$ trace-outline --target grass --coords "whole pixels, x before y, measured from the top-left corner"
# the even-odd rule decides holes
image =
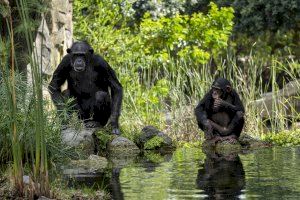
[[[218,76],[222,76],[230,80],[234,87],[238,92],[242,99],[246,109],[246,123],[244,132],[261,138],[267,131],[274,135],[279,131],[284,130],[288,128],[287,123],[286,107],[292,103],[290,97],[279,97],[277,94],[279,87],[276,79],[278,72],[286,72],[292,81],[297,79],[297,69],[300,64],[293,60],[287,60],[281,61],[277,58],[273,58],[270,66],[271,75],[270,84],[272,85],[273,99],[278,99],[272,103],[272,112],[268,113],[267,118],[271,119],[269,125],[265,124],[266,119],[261,118],[260,113],[262,111],[255,106],[254,101],[260,98],[267,91],[262,84],[262,77],[259,76],[264,68],[264,62],[260,59],[252,55],[250,55],[243,69],[235,63],[236,58],[228,56],[215,74],[210,74],[210,69],[208,65],[199,66],[195,68],[190,64],[185,61],[176,62],[174,61],[169,63],[158,70],[152,70],[153,65],[144,63],[151,71],[151,76],[149,76],[149,71],[144,71],[142,75],[144,81],[141,85],[138,77],[128,65],[116,66],[112,66],[117,70],[125,91],[121,122],[121,126],[125,132],[138,132],[144,126],[151,124],[156,126],[166,132],[176,140],[193,141],[203,139],[203,136],[199,130],[196,123],[193,111],[199,101],[208,90],[213,80]],[[167,80],[167,95],[159,95],[159,91],[152,91],[157,81],[153,81],[153,77],[157,77],[158,80],[162,79]],[[153,94],[159,97],[157,102],[145,101],[146,103],[138,103],[140,99],[151,99]],[[294,109],[290,114],[290,120],[295,122],[300,116]],[[128,82],[127,78],[128,76],[132,77]],[[166,118],[167,114],[171,120]]]

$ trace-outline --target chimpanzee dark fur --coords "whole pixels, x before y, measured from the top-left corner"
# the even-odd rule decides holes
[[[223,78],[219,78],[215,80],[210,90],[199,103],[195,109],[195,113],[199,128],[204,131],[206,139],[213,139],[222,140],[226,138],[232,139],[236,139],[239,137],[244,125],[244,107],[236,91],[232,89],[231,85],[229,81]]]
[[[120,134],[118,121],[120,115],[123,92],[122,87],[116,76],[114,71],[104,59],[100,55],[96,55],[90,45],[86,42],[75,42],[70,49],[67,50],[68,54],[64,56],[61,62],[58,66],[53,75],[53,77],[48,88],[50,92],[52,99],[58,110],[61,110],[64,103],[65,97],[73,97],[75,100],[75,107],[79,114],[79,118],[84,120],[90,127],[107,125],[109,118],[114,134]],[[61,91],[61,86],[67,79],[68,87],[67,91]]]

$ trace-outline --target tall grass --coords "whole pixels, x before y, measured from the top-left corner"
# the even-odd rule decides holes
[[[5,87],[6,94],[8,101],[8,107],[9,113],[8,117],[9,125],[9,129],[11,137],[11,146],[13,154],[13,167],[14,183],[22,195],[23,187],[23,170],[21,149],[19,141],[19,133],[17,129],[17,110],[16,95],[15,74],[14,39],[14,32],[12,24],[12,20],[11,11],[8,3],[7,7],[7,11],[8,15],[6,17],[6,22],[10,40],[9,42],[10,46],[10,51],[8,52],[2,51],[1,60],[1,71],[3,76],[3,80]],[[1,37],[1,49],[5,50],[5,43]]]
[[[125,93],[121,121],[122,126],[124,130],[130,133],[139,131],[142,127],[151,123],[164,130],[176,140],[185,140],[189,141],[202,138],[203,137],[198,128],[194,115],[194,109],[199,101],[209,89],[214,79],[219,76],[227,78],[232,83],[234,88],[240,95],[246,108],[246,125],[243,131],[249,134],[260,137],[268,130],[274,134],[279,131],[287,128],[287,117],[293,120],[297,118],[298,114],[294,111],[288,115],[285,108],[290,106],[293,107],[290,97],[284,96],[278,97],[279,86],[276,80],[278,72],[285,72],[289,76],[291,80],[297,80],[299,64],[295,61],[290,59],[280,60],[272,56],[270,68],[271,74],[270,81],[273,98],[271,111],[266,118],[262,118],[260,108],[255,105],[255,100],[261,98],[268,90],[262,85],[263,79],[260,75],[265,67],[265,58],[260,58],[254,55],[249,55],[244,67],[238,66],[236,62],[237,58],[228,52],[227,56],[223,60],[217,68],[217,72],[212,74],[209,65],[196,66],[191,62],[184,60],[171,61],[166,64],[159,63],[158,65],[150,62],[145,62],[141,65],[148,70],[142,71],[143,82],[141,85],[136,71],[132,70],[132,66],[141,64],[137,63],[124,64],[121,66],[113,66],[116,68],[124,86]],[[151,95],[147,97],[147,91],[154,87],[156,83],[155,79],[159,80],[164,79],[168,80],[168,95],[164,97],[160,97],[160,102],[156,104],[150,102],[146,105],[147,109],[137,103],[140,98],[151,98]],[[270,122],[270,127],[264,122],[267,118]],[[139,93],[142,91],[146,96],[142,97]],[[129,85],[127,78],[129,75],[131,77]]]
[[[33,39],[31,23],[29,16],[28,0],[18,0],[16,2],[20,20],[22,25],[22,32],[25,36],[28,50],[33,54],[29,57],[32,74],[32,82],[26,87],[34,89],[20,88],[25,85],[22,81],[15,82],[15,78],[19,75],[16,74],[14,42],[14,28],[12,24],[11,8],[7,1],[6,10],[8,14],[5,19],[7,24],[9,33],[8,37],[1,36],[1,62],[2,82],[6,87],[2,89],[7,93],[3,99],[9,105],[7,113],[9,125],[8,129],[5,128],[5,121],[1,121],[1,130],[8,130],[11,136],[10,139],[11,143],[8,147],[12,149],[13,165],[13,171],[14,185],[20,196],[23,196],[25,193],[31,198],[42,195],[49,196],[48,166],[45,135],[45,119],[43,106],[44,104],[42,90],[42,66],[38,64],[36,53],[33,47]],[[23,182],[24,167],[23,162],[24,157],[27,161],[32,161],[32,175],[29,188],[25,189]],[[31,138],[30,145],[22,140],[27,138]],[[4,139],[3,144],[9,139],[1,135]],[[5,150],[1,147],[1,152],[5,155]],[[17,89],[22,94],[16,94]],[[32,132],[35,136],[32,138]],[[19,102],[16,101],[18,96]],[[26,93],[31,91],[33,93]],[[31,134],[26,136],[27,133]],[[28,156],[30,153],[30,159]],[[6,135],[6,133],[1,134]]]
[[[33,96],[32,94],[33,107],[35,111],[34,121],[35,121],[34,127],[35,137],[35,152],[33,170],[33,177],[35,182],[39,184],[38,190],[36,193],[45,195],[49,196],[49,190],[48,169],[47,158],[46,145],[44,133],[45,127],[44,117],[43,102],[43,90],[42,67],[42,62],[38,62],[37,54],[36,50],[33,46],[34,42],[33,37],[31,30],[30,23],[28,1],[26,0],[20,0],[16,2],[19,11],[19,15],[23,25],[24,25],[24,31],[28,50],[33,53],[30,57],[30,63],[32,78]]]

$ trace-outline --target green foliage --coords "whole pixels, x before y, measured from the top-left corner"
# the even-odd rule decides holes
[[[139,42],[126,26],[127,22],[127,17],[130,13],[130,5],[121,0],[113,1],[115,0],[90,0],[84,1],[80,0],[76,0],[73,5],[74,19],[74,35],[77,40],[85,40],[92,44],[94,48],[106,58],[110,60],[110,63],[116,64],[117,63],[129,62],[132,60],[139,59],[138,54],[139,50],[138,46]],[[127,48],[130,47],[130,50]]]
[[[162,137],[156,136],[147,141],[144,145],[144,149],[149,150],[151,150],[161,147],[162,144],[164,140]]]
[[[114,136],[110,134],[111,132],[112,131],[108,128],[104,128],[99,130],[96,132],[96,137],[99,139],[98,144],[99,146],[98,147],[102,150],[106,150],[107,146],[108,143],[113,140]]]
[[[146,151],[144,154],[145,157],[150,161],[154,163],[162,163],[164,160],[164,158],[161,154],[153,152],[154,151]]]
[[[167,55],[171,55],[176,58],[178,57],[185,60],[190,58],[196,64],[202,64],[207,63],[211,55],[217,56],[223,50],[227,47],[227,42],[231,33],[233,25],[232,21],[234,16],[232,8],[224,8],[218,9],[215,3],[211,3],[210,6],[211,7],[207,15],[200,13],[195,13],[191,16],[183,15],[176,15],[169,18],[167,17],[162,17],[157,20],[153,20],[149,15],[146,15],[140,26],[140,32],[143,43],[142,46],[146,55],[150,55],[161,60],[163,62],[168,62],[170,58]]]
[[[254,1],[244,0],[234,1],[233,6],[237,12],[236,16],[236,30],[239,32],[258,35],[267,30],[274,32],[281,30],[299,29],[300,9],[300,2],[297,0],[275,0],[271,1],[267,0]]]
[[[263,137],[264,140],[268,142],[272,143],[276,145],[283,146],[291,146],[300,145],[300,130],[297,130],[293,131],[283,131],[276,133],[269,133],[264,136]]]
[[[74,24],[75,38],[88,40],[94,48],[95,52],[99,52],[111,65],[115,69],[124,89],[124,97],[120,122],[122,133],[134,139],[141,128],[149,124],[165,130],[178,140],[189,141],[198,137],[192,135],[197,135],[199,131],[193,113],[193,108],[210,86],[215,77],[222,76],[230,80],[243,99],[247,112],[247,125],[244,130],[257,133],[261,132],[263,122],[251,103],[265,92],[267,87],[277,90],[279,86],[276,77],[279,72],[286,74],[293,80],[298,76],[296,68],[299,64],[296,60],[280,57],[287,54],[273,54],[275,46],[274,39],[284,44],[284,51],[289,52],[289,45],[294,42],[295,34],[288,35],[278,32],[276,36],[270,34],[254,40],[245,35],[241,35],[237,40],[228,42],[233,30],[234,15],[239,12],[229,7],[219,9],[217,5],[232,5],[232,1],[219,0],[202,9],[204,13],[190,12],[186,15],[178,11],[182,10],[178,5],[172,15],[165,14],[157,15],[151,11],[145,14],[139,24],[127,26],[133,16],[130,1],[111,1],[75,0],[74,5],[74,13],[75,19]],[[270,72],[269,77],[270,81],[264,85],[262,75],[266,68]],[[216,73],[211,73],[212,69],[208,61],[213,57]],[[279,120],[273,123],[272,127],[277,128],[283,125]],[[238,62],[241,56],[247,55],[246,61]],[[280,107],[276,107],[274,113],[282,113]],[[196,2],[202,5],[208,5],[208,1],[203,1]],[[170,115],[171,120],[167,121],[166,115]],[[282,48],[278,48],[278,52],[283,52]],[[197,6],[190,9],[201,9]],[[163,3],[168,1],[158,1]]]

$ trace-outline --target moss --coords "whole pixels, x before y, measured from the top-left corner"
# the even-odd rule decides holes
[[[156,136],[152,138],[145,143],[144,148],[145,149],[152,150],[150,149],[155,149],[161,147],[161,146],[164,141],[164,139],[162,137]]]
[[[241,150],[241,146],[238,142],[231,144],[233,143],[228,143],[227,141],[223,141],[225,142],[217,143],[216,148],[217,149],[215,149],[217,153],[224,155],[230,154],[238,152],[242,151]]]
[[[111,135],[110,136],[110,132],[111,132],[109,128],[104,128],[99,130],[95,133],[98,140],[97,143],[99,144],[97,144],[100,150],[106,150],[107,146],[108,143],[113,140],[115,136]]]
[[[160,163],[164,161],[164,159],[162,155],[158,153],[156,153],[152,151],[146,151],[148,152],[144,152],[146,153],[144,154],[146,158],[150,161],[154,163]]]
[[[300,145],[300,130],[297,130],[293,131],[283,131],[276,133],[270,133],[263,136],[263,140],[271,143],[276,145],[283,146],[293,146]]]

